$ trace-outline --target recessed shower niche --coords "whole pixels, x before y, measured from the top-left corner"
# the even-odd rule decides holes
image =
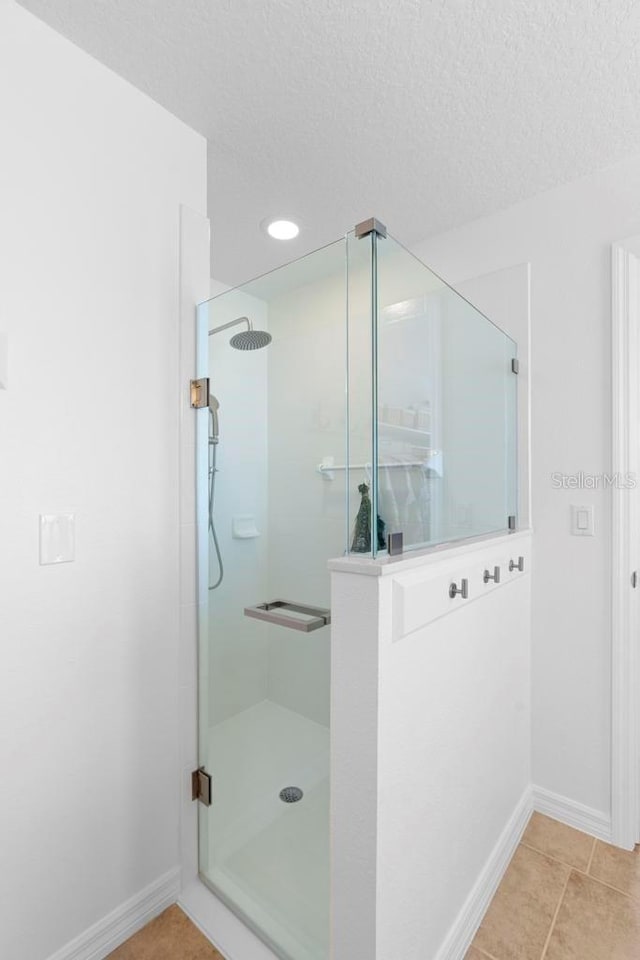
[[[210,379],[208,403],[198,411],[198,528],[200,532],[199,610],[199,762],[213,778],[213,803],[199,807],[199,867],[202,880],[284,960],[328,960],[330,895],[329,729],[331,598],[327,560],[349,553],[370,558],[431,547],[513,529],[516,522],[516,346],[511,339],[391,237],[377,221],[368,221],[347,236],[303,258],[201,304],[198,309],[198,377]]]

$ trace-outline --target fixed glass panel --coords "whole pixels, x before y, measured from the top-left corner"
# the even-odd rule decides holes
[[[200,872],[204,881],[285,960],[327,960],[329,953],[329,745],[330,587],[327,560],[346,551],[346,273],[344,240],[202,304],[198,309],[200,374],[210,376],[211,409],[199,413],[200,538],[206,549],[200,624],[200,762],[213,777],[213,804],[199,809]]]
[[[405,550],[509,530],[509,517],[516,515],[516,380],[511,361],[517,357],[516,344],[472,305],[390,237],[377,239],[377,501],[379,514],[387,532],[402,532]]]
[[[347,500],[348,533],[347,552],[372,556],[376,550],[378,531],[374,531],[372,518],[376,487],[374,481],[374,453],[376,424],[374,398],[375,384],[373,356],[375,348],[374,327],[372,322],[375,299],[375,280],[372,268],[373,248],[373,234],[359,238],[352,232],[346,238],[347,262],[347,321],[348,413],[346,493]]]

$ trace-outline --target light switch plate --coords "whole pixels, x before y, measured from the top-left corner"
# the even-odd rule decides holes
[[[75,516],[71,514],[60,514],[56,515],[40,515],[40,565],[46,565],[73,562],[75,558]]]
[[[571,505],[571,533],[575,536],[594,536],[594,509],[592,505]]]

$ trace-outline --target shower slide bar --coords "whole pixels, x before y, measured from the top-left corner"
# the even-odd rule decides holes
[[[305,632],[310,632],[325,626],[331,623],[331,610],[282,600],[275,600],[244,608],[245,616],[257,619],[281,626]],[[285,611],[289,611],[293,614],[302,615],[310,619],[301,619],[297,617],[286,615]]]

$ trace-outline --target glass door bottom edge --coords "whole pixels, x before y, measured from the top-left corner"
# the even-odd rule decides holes
[[[210,893],[214,896],[272,951],[277,960],[299,960],[299,954],[294,955],[285,951],[282,946],[275,943],[255,919],[255,910],[253,907],[251,914],[244,911],[236,899],[227,893],[204,873],[200,871],[198,875],[200,880]]]

